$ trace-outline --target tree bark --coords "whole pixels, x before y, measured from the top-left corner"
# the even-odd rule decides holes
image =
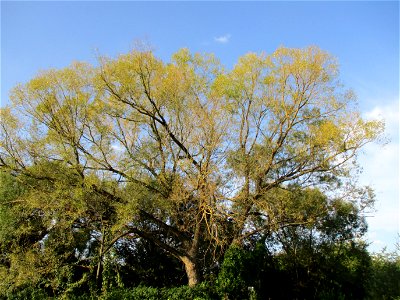
[[[200,283],[200,278],[199,273],[198,266],[194,260],[194,259],[187,256],[182,256],[180,258],[184,264],[186,272],[188,279],[188,285],[191,287],[193,287],[199,283]]]
[[[102,285],[102,281],[103,263],[104,250],[105,236],[105,231],[103,221],[102,223],[102,234],[100,242],[99,255],[99,259],[96,272],[96,280],[98,288],[101,289]]]

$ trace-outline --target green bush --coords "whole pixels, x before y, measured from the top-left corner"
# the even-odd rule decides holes
[[[21,290],[11,293],[7,294],[5,298],[3,299],[14,300],[38,300],[51,299],[46,293],[46,292],[41,289],[30,287],[28,287]],[[1,297],[0,297],[1,300],[3,298]]]
[[[215,291],[210,284],[203,283],[193,288],[186,286],[177,287],[169,288],[156,288],[152,287],[140,286],[134,288],[126,289],[115,289],[109,292],[101,297],[102,300],[172,300],[206,300],[219,299]]]
[[[260,267],[264,262],[262,256],[262,249],[258,246],[252,251],[245,250],[238,246],[232,246],[226,251],[224,258],[217,280],[217,290],[220,298],[225,299],[225,298],[232,299],[257,299],[257,295],[259,288]]]
[[[162,299],[175,300],[207,300],[218,299],[217,293],[210,283],[203,282],[195,287],[191,288],[187,286],[183,286],[174,288],[166,288],[162,289]]]
[[[138,287],[127,289],[118,289],[112,290],[112,291],[105,294],[101,299],[108,300],[137,300],[141,299],[154,300],[160,300],[161,298],[161,294],[159,289],[151,287],[139,286]]]

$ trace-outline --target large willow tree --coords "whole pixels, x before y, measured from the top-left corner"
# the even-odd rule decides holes
[[[100,58],[96,66],[77,62],[66,68],[42,72],[26,84],[19,85],[11,92],[11,105],[1,109],[0,168],[16,175],[22,175],[52,183],[43,195],[29,193],[21,200],[40,209],[48,218],[48,230],[56,226],[58,218],[49,212],[49,207],[68,210],[75,205],[79,206],[69,218],[82,223],[88,218],[79,199],[90,196],[86,203],[103,203],[112,213],[100,208],[92,209],[97,226],[93,234],[101,243],[97,273],[101,273],[103,255],[122,237],[129,235],[147,239],[177,258],[184,264],[190,287],[201,281],[200,264],[207,252],[226,249],[231,243],[241,243],[256,234],[271,232],[290,223],[308,222],[299,211],[296,218],[284,219],[287,187],[331,189],[329,195],[351,199],[361,205],[370,199],[365,191],[350,183],[356,169],[355,158],[361,146],[378,138],[384,127],[380,122],[363,120],[355,108],[354,95],[338,82],[338,67],[335,59],[315,46],[302,49],[280,48],[270,55],[250,53],[242,56],[232,70],[225,71],[214,56],[190,53],[186,48],[175,53],[170,62],[164,62],[147,50],[136,50],[116,58]],[[61,200],[69,198],[69,207]],[[47,199],[46,193],[57,193]]]

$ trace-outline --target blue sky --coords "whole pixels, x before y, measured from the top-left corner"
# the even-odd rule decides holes
[[[365,171],[361,183],[371,184],[377,191],[378,202],[375,217],[369,217],[371,249],[376,250],[387,244],[392,250],[399,230],[399,36],[399,2],[222,2],[32,2],[2,1],[1,6],[1,106],[8,104],[8,92],[15,84],[29,80],[40,70],[66,66],[75,60],[95,62],[96,53],[114,56],[129,51],[136,39],[147,39],[154,47],[158,56],[166,60],[179,48],[186,47],[193,51],[214,52],[229,69],[239,57],[249,51],[263,51],[270,53],[280,46],[297,47],[316,45],[336,56],[340,62],[341,78],[345,85],[354,89],[359,99],[360,109],[367,118],[385,118],[387,125],[387,134],[392,141],[384,147],[373,145],[367,147],[360,159]]]

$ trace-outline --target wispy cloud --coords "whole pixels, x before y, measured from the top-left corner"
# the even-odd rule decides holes
[[[360,177],[360,184],[369,185],[374,188],[376,195],[376,211],[372,216],[368,218],[369,229],[371,230],[369,234],[369,240],[374,242],[371,246],[372,250],[376,251],[384,245],[393,248],[400,229],[399,217],[400,213],[399,196],[399,188],[400,176],[398,167],[400,162],[399,155],[400,151],[399,132],[399,122],[400,116],[399,111],[398,100],[391,101],[386,105],[378,105],[373,109],[363,114],[367,120],[375,119],[380,119],[385,121],[385,134],[389,138],[390,142],[384,146],[372,143],[365,146],[363,152],[359,157],[359,163],[363,168],[363,172]]]
[[[214,41],[218,43],[222,43],[223,44],[228,43],[231,37],[231,34],[225,34],[225,35],[217,37],[214,37]]]

